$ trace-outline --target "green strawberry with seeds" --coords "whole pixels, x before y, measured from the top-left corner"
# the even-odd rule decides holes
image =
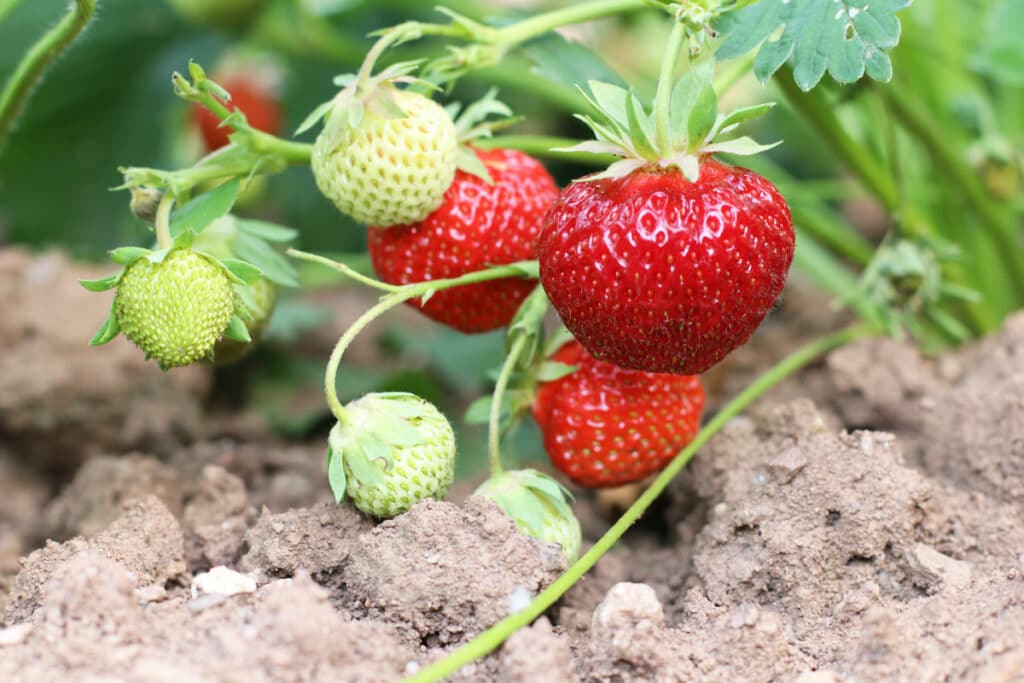
[[[473,494],[494,500],[514,521],[521,531],[546,543],[556,543],[560,545],[568,562],[572,563],[578,558],[582,541],[580,525],[571,508],[572,496],[566,489],[549,476],[532,469],[505,472],[489,479],[479,486]]]
[[[128,267],[121,278],[114,301],[114,310],[120,330],[150,357],[156,359],[162,368],[180,367],[209,356],[218,340],[223,336],[236,309],[236,296],[230,279],[222,267],[208,257],[189,249],[171,250],[159,263],[141,257]]]
[[[338,502],[348,497],[358,510],[379,518],[390,518],[404,512],[423,499],[442,499],[454,478],[455,437],[450,423],[435,406],[414,394],[399,392],[369,394],[346,405],[343,419],[331,430],[328,441],[328,480]]]
[[[367,225],[385,227],[423,220],[441,204],[446,190],[454,178],[458,153],[457,132],[450,114],[439,105],[425,96],[384,85],[370,95],[366,104],[355,105],[344,100],[328,114],[324,129],[314,143],[311,166],[318,187],[342,212]],[[353,117],[351,111],[364,111]]]

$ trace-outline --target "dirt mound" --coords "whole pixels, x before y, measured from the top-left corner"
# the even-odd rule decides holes
[[[6,307],[0,330],[0,346],[5,350],[0,359],[0,439],[16,446],[34,466],[74,466],[95,453],[161,449],[164,453],[184,438],[201,433],[200,401],[208,390],[210,369],[198,365],[165,374],[122,337],[101,351],[86,345],[109,313],[111,297],[85,291],[77,281],[105,276],[117,267],[80,266],[55,251],[37,257],[22,249],[0,249],[0,300],[18,304]]]

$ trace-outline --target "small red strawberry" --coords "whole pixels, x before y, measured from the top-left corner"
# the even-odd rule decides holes
[[[578,367],[575,371],[556,380],[540,384],[532,407],[533,415],[543,434],[545,448],[554,466],[578,485],[591,488],[617,486],[633,482],[660,470],[696,435],[705,401],[703,389],[697,377],[652,373],[624,369],[596,359],[575,339],[561,347],[551,360]]]
[[[550,175],[538,161],[518,151],[502,149],[473,150],[494,181],[490,184],[477,175],[459,169],[440,207],[421,222],[391,227],[385,230],[370,228],[368,236],[368,248],[375,271],[383,281],[394,285],[454,277],[491,266],[535,258],[536,242],[544,215],[558,194],[558,188]],[[425,304],[416,299],[411,303],[429,317],[464,333],[484,332],[508,325],[522,302],[535,287],[535,282],[520,278],[510,278],[445,290],[434,294]]]
[[[733,130],[739,122],[768,109],[764,104],[723,116],[700,104],[715,99],[709,83],[692,71],[673,94],[672,126],[659,144],[651,138],[655,123],[632,94],[613,86],[591,83],[595,107],[605,112],[599,122],[585,118],[597,131],[599,142],[583,143],[578,150],[610,152],[625,157],[603,172],[572,184],[561,195],[546,218],[538,246],[541,281],[553,305],[572,334],[596,357],[630,369],[691,375],[705,371],[748,340],[780,296],[794,252],[795,239],[790,211],[773,184],[751,171],[721,163],[709,156],[713,152],[752,153],[765,148],[746,138],[714,143],[716,135]]]
[[[273,134],[280,134],[282,127],[283,118],[280,105],[270,86],[242,72],[221,76],[217,83],[231,94],[231,101],[224,104],[231,110],[241,111],[250,125],[255,129]],[[229,126],[222,126],[219,118],[204,106],[194,105],[192,111],[193,122],[200,131],[208,152],[229,145],[229,136],[232,130]]]

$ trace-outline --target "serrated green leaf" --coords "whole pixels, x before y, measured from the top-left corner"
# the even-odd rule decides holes
[[[333,454],[332,449],[328,448],[327,453],[327,465],[328,481],[336,502],[339,503],[346,497],[347,479],[345,472],[343,457]]]
[[[124,271],[123,269],[114,274],[103,278],[91,280],[80,279],[79,284],[85,289],[92,292],[100,292],[107,291],[117,286]]]
[[[252,339],[244,322],[238,316],[233,316],[230,320],[223,334],[224,337],[243,343],[251,343]]]
[[[199,234],[213,221],[228,213],[234,205],[239,189],[240,180],[236,178],[222,184],[211,190],[200,195],[173,212],[170,221],[170,231],[172,237],[176,237],[186,229],[191,229],[195,234]]]
[[[562,36],[551,33],[540,39],[532,41],[520,50],[534,65],[532,72],[535,76],[561,87],[563,95],[567,98],[576,97],[577,84],[597,81],[624,86],[624,80],[596,54],[579,43],[566,41]]]
[[[269,242],[284,243],[289,243],[296,239],[299,235],[299,231],[293,228],[287,227],[264,221],[251,219],[236,219],[238,228],[241,232],[249,235]]]
[[[718,59],[728,59],[742,55],[761,44],[761,50],[755,60],[755,72],[762,81],[768,78],[788,59],[792,60],[794,78],[801,89],[809,90],[817,84],[826,71],[842,84],[857,81],[866,72],[873,78],[880,77],[883,81],[892,71],[887,57],[883,58],[877,54],[895,46],[899,40],[900,25],[895,13],[909,6],[911,0],[802,0],[796,3],[789,0],[761,0],[740,10],[723,14],[715,27],[724,40],[717,53]],[[781,33],[775,41],[764,42],[781,27]]]
[[[99,346],[110,342],[120,333],[121,329],[114,305],[112,302],[110,313],[107,319],[91,340],[89,341],[90,346]]]
[[[138,247],[120,247],[109,252],[110,259],[118,264],[127,266],[139,259],[151,253],[150,249]]]

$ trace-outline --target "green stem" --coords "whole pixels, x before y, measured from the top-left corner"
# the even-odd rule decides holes
[[[0,0],[0,22],[22,1],[20,0]]]
[[[490,477],[495,478],[501,475],[503,471],[500,455],[500,421],[502,400],[512,373],[525,346],[527,339],[526,335],[518,335],[508,353],[498,376],[492,398],[489,416],[488,449],[490,468]]]
[[[671,155],[670,111],[671,98],[674,76],[679,59],[680,53],[689,29],[686,22],[677,20],[674,24],[664,52],[656,93],[654,113],[655,121],[655,144],[660,156],[665,158]]]
[[[962,156],[949,142],[949,137],[916,105],[896,88],[877,88],[887,107],[911,134],[919,140],[935,162],[936,169],[946,174],[960,190],[980,218],[996,246],[1007,272],[1011,274],[1019,285],[1017,291],[1024,292],[1024,260],[1017,222],[1010,214],[1000,210],[998,201],[988,193],[978,178],[976,172],[965,163]]]
[[[171,249],[173,246],[173,240],[171,236],[169,224],[169,218],[171,210],[175,202],[175,198],[173,194],[169,192],[165,192],[159,202],[155,216],[155,227],[157,240],[158,244],[161,249]]]
[[[477,636],[461,647],[404,680],[404,683],[431,683],[451,674],[463,666],[497,649],[511,634],[535,620],[577,582],[623,535],[685,466],[697,451],[728,422],[774,385],[822,354],[857,339],[872,335],[870,328],[858,325],[829,335],[805,345],[782,360],[760,377],[712,418],[691,443],[678,454],[622,516],[578,561],[543,591],[523,610],[508,617]]]
[[[591,0],[593,1],[576,3],[566,7],[539,14],[501,29],[497,33],[497,38],[493,43],[508,48],[525,42],[557,28],[592,20],[642,9],[649,5],[648,0]]]
[[[95,0],[76,0],[70,11],[58,24],[35,43],[25,55],[9,79],[0,95],[0,142],[5,138],[24,107],[33,87],[49,64],[76,39],[94,15]]]
[[[878,163],[865,146],[851,137],[837,120],[832,106],[816,93],[803,93],[795,83],[791,69],[783,67],[774,80],[792,107],[815,127],[817,131],[841,157],[890,213],[897,213],[900,207],[900,200],[895,181],[884,166]]]
[[[329,408],[339,422],[346,423],[349,419],[337,395],[337,374],[342,356],[350,343],[368,324],[387,311],[411,299],[424,296],[429,293],[470,284],[511,277],[539,278],[537,261],[525,261],[472,272],[453,278],[441,279],[405,285],[383,297],[380,302],[368,310],[353,323],[340,338],[331,353],[325,374],[325,395]],[[346,265],[317,255],[289,248],[286,253],[290,256],[330,267],[347,274],[350,270]]]

